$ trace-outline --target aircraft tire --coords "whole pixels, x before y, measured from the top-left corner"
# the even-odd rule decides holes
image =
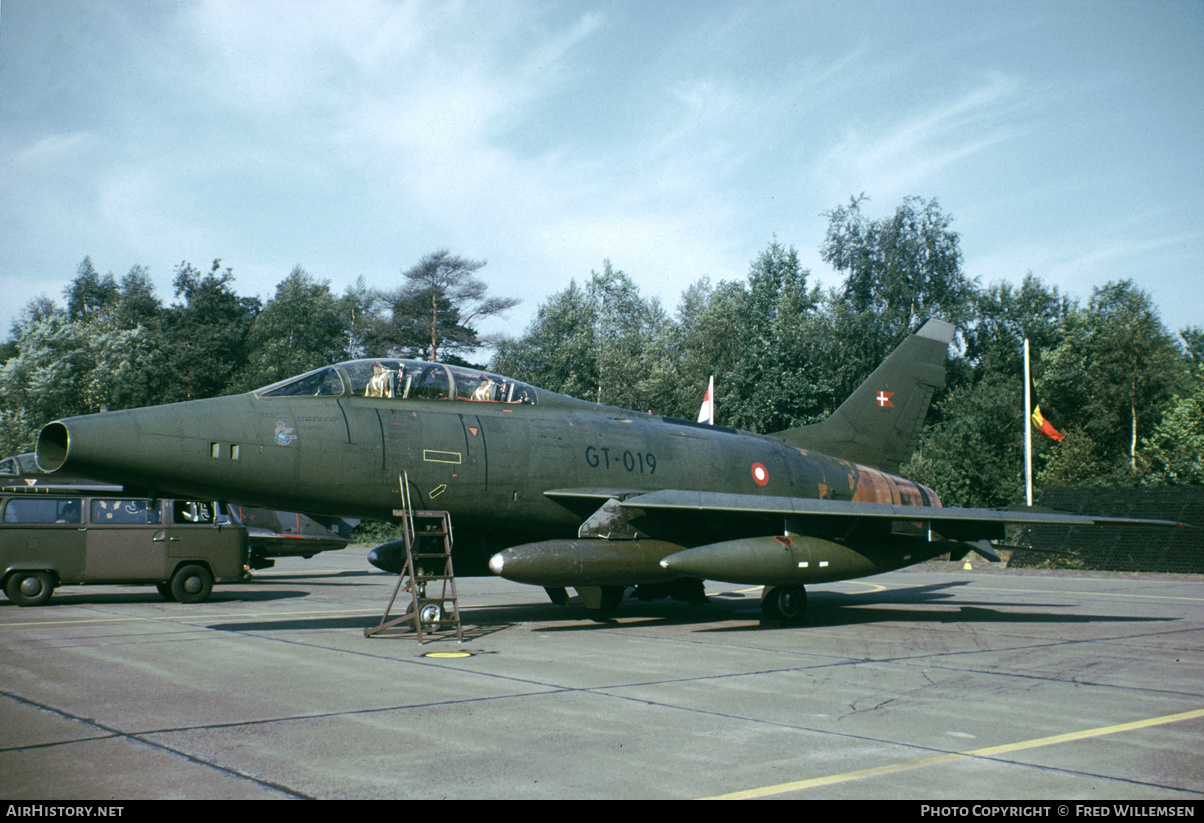
[[[443,608],[440,603],[428,601],[424,602],[420,601],[419,606],[419,617],[423,625],[434,625],[442,621],[444,614]]]
[[[212,590],[213,579],[211,574],[205,567],[195,564],[188,564],[178,569],[172,577],[170,584],[173,599],[182,603],[200,603],[208,599]]]
[[[762,598],[762,607],[763,615],[766,619],[779,621],[785,625],[797,624],[803,621],[806,611],[806,590],[801,584],[796,586],[776,586],[767,588],[764,592]]]
[[[54,579],[52,575],[43,571],[17,571],[10,576],[5,586],[5,592],[9,599],[19,606],[39,606],[45,604],[53,594],[54,588]]]

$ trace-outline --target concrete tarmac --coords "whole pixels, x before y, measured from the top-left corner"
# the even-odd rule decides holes
[[[947,564],[810,588],[810,623],[790,629],[760,625],[759,590],[708,583],[709,606],[626,600],[613,621],[592,622],[580,605],[554,607],[541,590],[490,578],[458,581],[467,641],[364,637],[362,629],[377,622],[396,580],[367,566],[364,548],[287,560],[243,583],[218,585],[210,603],[168,604],[150,587],[65,587],[40,609],[0,601],[0,796],[6,800],[182,798],[698,798],[707,797],[1130,800],[1199,803],[1204,790],[1204,578],[993,571]]]

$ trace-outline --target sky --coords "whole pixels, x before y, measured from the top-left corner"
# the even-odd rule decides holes
[[[961,238],[965,273],[985,285],[1034,275],[1084,303],[1096,285],[1129,278],[1151,295],[1170,331],[1204,323],[1204,7],[1200,0],[1120,2],[821,2],[667,2],[292,0],[0,0],[0,338],[30,299],[44,294],[59,301],[84,257],[119,278],[136,264],[148,268],[164,303],[172,302],[174,268],[184,260],[205,271],[217,257],[233,270],[237,293],[269,298],[297,264],[339,293],[361,276],[369,287],[395,288],[403,270],[438,248],[481,261],[493,294],[522,298],[523,304],[481,331],[520,334],[544,299],[610,262],[673,311],[686,287],[700,278],[737,281],[772,240],[795,248],[817,284],[838,287],[841,277],[819,258],[829,211],[864,193],[863,214],[888,217],[907,197],[936,198]]]

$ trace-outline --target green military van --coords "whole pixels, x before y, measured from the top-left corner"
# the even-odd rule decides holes
[[[165,599],[196,604],[209,598],[214,580],[244,578],[248,559],[247,529],[226,514],[220,504],[210,501],[163,500],[136,498],[115,493],[13,488],[0,492],[0,584],[8,598],[22,607],[45,604],[58,586],[77,584],[155,584]]]

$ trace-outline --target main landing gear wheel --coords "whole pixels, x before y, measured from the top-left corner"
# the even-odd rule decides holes
[[[41,606],[49,600],[54,590],[54,580],[50,573],[41,571],[23,572],[19,571],[10,576],[5,587],[5,592],[10,600],[20,606]]]
[[[806,611],[806,591],[802,585],[792,586],[769,587],[765,589],[762,598],[762,607],[763,615],[766,619],[779,621],[783,624],[790,625],[800,623],[804,619]]]
[[[213,577],[205,567],[195,564],[189,564],[178,569],[170,581],[170,589],[174,600],[187,604],[204,602],[210,595],[212,589]]]

